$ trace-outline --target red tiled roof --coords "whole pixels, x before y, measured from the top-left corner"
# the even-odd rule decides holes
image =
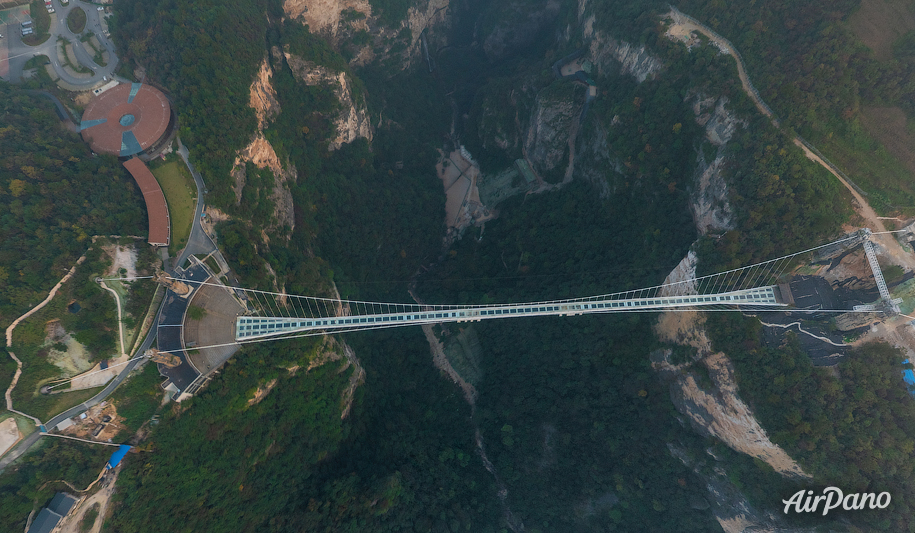
[[[148,242],[153,245],[168,245],[170,236],[170,219],[167,204],[163,193],[156,179],[146,165],[138,158],[134,157],[122,163],[134,178],[143,194],[147,208],[149,220],[149,237]]]
[[[125,131],[132,133],[143,150],[158,141],[167,130],[171,114],[169,102],[163,93],[149,85],[141,84],[131,100],[132,84],[123,83],[102,93],[90,101],[83,113],[81,121],[83,139],[91,145],[92,151],[117,155],[130,155],[135,151],[122,154],[122,143]],[[132,115],[132,120],[125,120],[126,125],[120,121],[126,115]]]

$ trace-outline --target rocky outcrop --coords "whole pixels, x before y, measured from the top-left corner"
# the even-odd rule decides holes
[[[723,352],[708,354],[700,363],[706,367],[714,385],[713,390],[704,390],[698,385],[696,377],[692,372],[686,372],[677,377],[671,388],[671,397],[679,412],[687,416],[694,429],[698,432],[719,439],[733,449],[764,461],[783,476],[801,479],[810,478],[788,454],[770,440],[750,409],[738,396],[733,366]]]
[[[290,184],[296,182],[298,175],[295,167],[289,163],[285,165],[281,163],[274,149],[261,132],[258,132],[250,144],[240,152],[233,165],[232,176],[234,180],[233,190],[236,196],[236,204],[240,203],[243,190],[246,184],[246,163],[250,162],[261,169],[269,169],[274,177],[274,187],[270,194],[270,199],[274,205],[274,220],[279,227],[288,226],[291,230],[294,226],[294,207]]]
[[[426,30],[441,25],[447,24],[449,15],[449,0],[421,0],[409,9],[406,26],[410,28],[411,36],[411,49],[416,49],[418,52],[418,45],[421,33]]]
[[[636,45],[623,41],[619,41],[602,31],[595,28],[595,15],[591,13],[591,0],[578,0],[578,18],[582,25],[582,35],[587,43],[591,59],[599,75],[605,75],[618,69],[621,73],[632,75],[641,83],[661,70],[663,63],[660,59],[649,53],[644,45]]]
[[[288,161],[282,162],[269,142],[264,136],[263,132],[273,118],[281,112],[276,92],[272,84],[273,69],[266,57],[249,89],[249,105],[255,111],[258,121],[257,131],[249,145],[239,152],[233,164],[231,175],[234,181],[233,188],[236,198],[236,204],[240,203],[247,181],[246,164],[251,163],[261,169],[269,169],[274,177],[274,187],[269,196],[274,205],[274,220],[278,227],[288,226],[291,230],[294,226],[294,208],[290,185],[297,180],[297,170]]]
[[[813,533],[813,529],[788,527],[782,517],[772,512],[765,512],[755,508],[729,479],[723,464],[716,464],[718,460],[711,448],[707,449],[704,456],[697,457],[687,449],[679,445],[667,444],[671,455],[679,460],[696,474],[704,483],[708,492],[708,499],[694,495],[689,498],[692,509],[703,510],[710,507],[713,514],[724,532],[729,533],[767,532],[772,533]]]
[[[363,29],[367,28],[366,19],[371,17],[372,11],[370,3],[366,0],[286,0],[283,5],[283,9],[288,17],[292,19],[301,19],[313,32],[335,38],[343,25],[352,25],[359,26]]]
[[[549,173],[560,166],[567,158],[571,131],[580,110],[580,103],[576,102],[574,85],[558,83],[546,88],[539,93],[529,121],[529,126],[524,139],[524,152],[527,159],[533,166],[535,171],[539,174]]]
[[[734,215],[728,199],[728,189],[724,175],[726,160],[722,148],[732,138],[738,127],[746,127],[746,121],[739,119],[725,108],[729,100],[723,96],[719,98],[707,98],[698,93],[687,98],[691,105],[697,124],[704,127],[706,139],[717,148],[715,156],[710,162],[706,160],[705,152],[700,149],[697,159],[697,168],[695,176],[695,185],[692,189],[690,205],[698,232],[702,235],[712,232],[723,232],[735,228]]]
[[[589,45],[590,54],[599,75],[604,75],[614,68],[618,62],[622,73],[632,75],[641,83],[661,69],[662,61],[650,54],[643,45],[636,46],[623,41],[618,41],[604,36],[601,32],[597,32]]]
[[[733,366],[724,353],[714,352],[704,327],[704,315],[696,311],[662,312],[655,327],[656,334],[662,342],[689,346],[697,350],[694,359],[678,366],[672,365],[669,360],[670,350],[659,350],[651,354],[652,365],[670,384],[671,398],[678,411],[687,417],[697,433],[717,438],[733,449],[764,461],[783,476],[801,479],[810,478],[785,451],[770,441],[749,407],[739,398]],[[672,288],[663,294],[695,294],[694,278],[697,261],[694,253],[690,252],[665,280],[664,285]],[[700,386],[697,371],[693,370],[694,365],[703,365],[712,383]]]
[[[725,161],[724,155],[719,155],[709,164],[704,160],[704,155],[700,152],[698,158],[696,187],[691,193],[690,207],[699,235],[705,235],[711,232],[720,233],[734,228],[734,219],[733,212],[727,198],[728,189],[723,176]]]
[[[717,99],[713,98],[705,98],[698,94],[686,100],[692,100],[692,107],[697,123],[705,128],[707,139],[714,145],[720,147],[729,142],[738,126],[747,127],[746,121],[739,119],[725,108],[729,100],[724,96]]]
[[[351,65],[363,65],[380,57],[388,57],[400,37],[403,28],[410,29],[407,45],[399,54],[403,57],[403,68],[408,67],[421,56],[419,42],[420,36],[425,30],[447,23],[449,15],[449,0],[416,0],[409,9],[406,18],[394,27],[386,27],[380,23],[378,13],[374,13],[369,0],[285,0],[283,7],[288,17],[308,25],[310,30],[325,37],[335,45],[348,44],[352,47],[351,38],[356,32],[369,32],[373,41],[354,51]]]
[[[254,109],[258,120],[258,129],[262,131],[271,119],[278,115],[281,109],[277,97],[276,92],[271,82],[273,71],[270,66],[267,59],[265,57],[250,89],[250,95],[249,106]]]
[[[334,150],[361,137],[371,141],[374,133],[365,102],[364,95],[354,95],[353,85],[346,72],[337,72],[313,62],[302,59],[286,51],[286,60],[296,78],[308,86],[325,85],[332,87],[340,106],[333,120],[335,128],[335,137],[330,140],[329,149]]]
[[[606,75],[612,72],[621,72],[632,76],[640,83],[659,72],[663,65],[662,61],[648,52],[644,45],[636,45],[623,41],[619,41],[600,31],[593,29],[593,15],[584,26],[583,34],[588,44],[589,55],[596,69],[598,75]]]
[[[805,479],[810,477],[785,451],[770,441],[749,407],[739,398],[733,367],[724,353],[714,352],[704,327],[705,316],[695,311],[663,312],[655,327],[658,338],[663,342],[688,346],[696,349],[695,359],[675,367],[669,362],[670,350],[659,350],[651,354],[652,365],[670,384],[671,398],[678,411],[688,418],[692,426],[698,433],[716,438],[735,450],[761,460],[786,477]],[[687,281],[695,278],[696,256],[690,252],[666,279],[664,285],[678,288],[668,294],[687,294],[695,292],[695,287]],[[697,373],[692,367],[703,364],[712,383],[700,386]]]

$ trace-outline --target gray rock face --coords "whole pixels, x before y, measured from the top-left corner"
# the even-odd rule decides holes
[[[690,205],[697,229],[702,236],[710,232],[721,232],[734,228],[734,219],[732,210],[727,198],[728,189],[723,176],[723,172],[726,162],[724,156],[720,155],[709,163],[705,161],[704,155],[700,152],[697,167],[697,185],[691,195],[691,201]]]
[[[707,98],[697,94],[687,98],[691,103],[697,124],[704,126],[707,140],[718,149],[713,159],[709,162],[701,150],[698,156],[695,185],[691,195],[691,207],[698,231],[703,235],[712,232],[726,231],[734,228],[734,215],[728,200],[728,189],[724,175],[727,164],[722,149],[733,136],[738,127],[746,127],[746,122],[737,118],[725,108],[728,101],[727,97]]]
[[[580,107],[574,97],[574,92],[567,90],[573,86],[556,85],[550,86],[539,93],[530,119],[528,131],[524,142],[527,158],[534,166],[536,171],[541,174],[548,173],[558,168],[569,158],[567,154],[570,130]]]
[[[619,41],[606,37],[600,32],[596,32],[594,37],[590,44],[590,54],[597,69],[598,74],[602,75],[618,67],[622,73],[632,75],[640,83],[660,70],[663,65],[662,61],[650,54],[644,46],[637,46],[624,41]]]

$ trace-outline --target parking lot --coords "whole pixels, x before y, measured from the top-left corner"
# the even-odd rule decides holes
[[[104,83],[106,76],[109,80],[117,66],[117,58],[114,47],[109,38],[105,11],[99,11],[99,6],[77,0],[70,0],[66,5],[60,0],[43,0],[51,18],[46,41],[31,46],[22,40],[29,37],[29,30],[35,31],[36,21],[31,20],[28,4],[0,11],[0,57],[0,78],[13,83],[21,82],[30,73],[25,71],[25,64],[35,56],[46,56],[50,63],[49,73],[63,89],[75,91],[87,90]],[[76,35],[67,26],[67,15],[77,6],[87,14],[85,28]],[[98,64],[93,60],[99,56],[94,48],[87,49],[90,31],[93,43],[105,57],[104,65]],[[65,55],[61,50],[65,47],[57,45],[59,38],[68,42],[64,44],[70,48]]]

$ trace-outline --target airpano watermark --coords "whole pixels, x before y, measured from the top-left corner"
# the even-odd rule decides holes
[[[888,492],[874,493],[853,493],[843,496],[843,491],[836,487],[828,487],[823,490],[823,495],[813,496],[813,490],[801,490],[796,493],[788,500],[781,500],[785,504],[784,513],[788,514],[793,505],[796,513],[816,512],[821,502],[823,503],[822,516],[826,515],[832,510],[840,507],[845,510],[883,509],[889,506],[892,497]]]

